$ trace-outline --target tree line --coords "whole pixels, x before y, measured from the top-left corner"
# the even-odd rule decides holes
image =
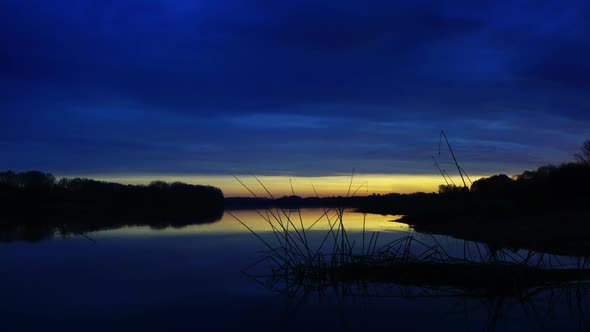
[[[155,181],[147,185],[128,185],[82,178],[63,178],[58,180],[53,174],[38,171],[16,172],[12,171],[0,172],[0,201],[3,206],[0,210],[0,215],[16,217],[31,217],[42,218],[67,215],[94,217],[111,216],[133,217],[152,216],[216,216],[223,212],[224,204],[224,199],[222,191],[215,187],[202,185],[194,185],[178,182],[169,183],[162,181]]]
[[[514,176],[499,174],[477,180],[469,188],[450,185],[440,185],[438,194],[417,194],[404,197],[390,196],[382,198],[380,202],[370,202],[365,210],[404,214],[408,215],[408,220],[412,219],[416,222],[455,222],[465,219],[483,222],[489,221],[508,220],[528,218],[527,222],[534,222],[535,218],[541,216],[546,219],[550,216],[563,220],[563,216],[581,223],[590,213],[590,180],[590,140],[586,140],[575,157],[575,161],[563,163],[559,165],[548,165]]]

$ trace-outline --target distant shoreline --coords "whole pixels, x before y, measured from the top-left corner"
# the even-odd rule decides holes
[[[41,223],[47,220],[56,219],[72,222],[84,223],[86,219],[95,220],[104,217],[112,217],[125,219],[138,218],[159,220],[174,217],[183,217],[206,218],[215,217],[223,213],[224,199],[221,189],[210,186],[185,184],[180,182],[170,183],[155,181],[146,186],[140,185],[129,185],[78,178],[56,180],[52,174],[35,171],[17,173],[9,171],[0,173],[0,201],[2,205],[0,212],[0,224],[15,219]]]

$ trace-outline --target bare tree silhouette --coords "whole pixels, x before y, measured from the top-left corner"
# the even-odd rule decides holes
[[[579,163],[586,164],[590,164],[590,140],[586,140],[583,144],[579,153],[575,154],[575,157]]]

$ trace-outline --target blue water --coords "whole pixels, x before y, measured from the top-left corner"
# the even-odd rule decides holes
[[[420,289],[403,290],[423,297],[416,298],[363,296],[342,296],[340,289],[328,290],[325,295],[312,294],[289,297],[275,293],[241,273],[242,269],[260,257],[262,245],[230,216],[226,215],[218,223],[174,229],[156,230],[148,227],[130,227],[87,234],[93,241],[81,236],[55,237],[33,243],[16,241],[0,244],[0,318],[2,331],[203,331],[238,330],[277,331],[352,331],[376,329],[401,330],[440,330],[478,331],[490,328],[500,331],[584,330],[588,328],[588,300],[583,296],[580,302],[570,301],[567,294],[554,294],[555,300],[549,301],[547,297],[532,299],[530,303],[513,303],[509,300],[430,297]],[[390,237],[402,237],[409,231],[404,225],[390,222],[393,217],[371,215],[366,224],[368,230],[381,232]],[[263,226],[253,213],[235,212],[261,232]],[[363,215],[348,213],[352,233],[358,232]],[[321,210],[307,210],[305,216],[321,214]],[[311,237],[320,236],[322,231],[318,230]]]

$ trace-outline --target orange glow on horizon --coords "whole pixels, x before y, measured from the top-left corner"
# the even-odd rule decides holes
[[[258,176],[259,181],[264,184],[274,197],[279,197],[292,194],[291,182],[296,195],[306,197],[315,196],[314,187],[320,197],[335,196],[346,196],[349,189],[351,194],[356,191],[356,196],[364,196],[372,194],[428,192],[437,192],[438,186],[445,183],[440,175],[392,174],[359,174],[354,176],[351,187],[351,175],[320,176],[316,177],[282,176]],[[161,180],[169,182],[179,181],[192,184],[210,185],[221,188],[226,197],[252,197],[251,193],[232,176],[226,175],[173,175],[144,174],[140,175],[63,175],[67,177],[86,177],[98,180],[128,184],[147,184],[155,180]],[[259,197],[269,197],[264,188],[251,175],[241,175],[237,177],[252,191]],[[457,184],[461,184],[461,179],[457,176],[452,179]],[[470,176],[473,181],[485,176]]]

